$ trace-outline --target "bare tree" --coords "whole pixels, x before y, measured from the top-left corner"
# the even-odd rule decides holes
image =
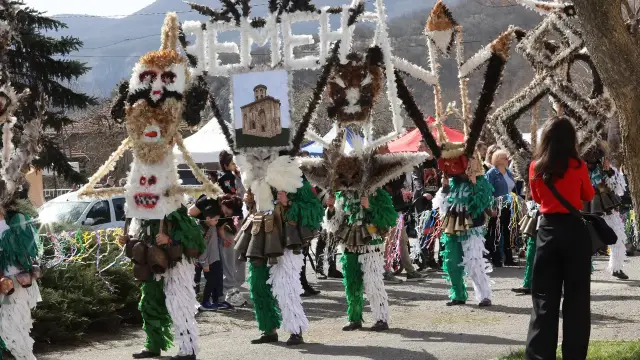
[[[624,162],[624,167],[628,176],[636,214],[640,214],[640,180],[640,122],[637,118],[640,114],[640,68],[637,63],[640,58],[640,40],[637,29],[638,25],[637,16],[638,12],[636,4],[632,0],[631,4],[625,0],[574,0],[575,7],[582,26],[583,34],[586,44],[605,85],[613,98],[620,115],[620,125],[622,136],[622,143]]]

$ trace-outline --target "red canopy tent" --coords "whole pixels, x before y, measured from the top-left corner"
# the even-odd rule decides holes
[[[422,138],[420,131],[416,128],[403,136],[389,143],[388,148],[390,152],[417,152]],[[450,142],[464,142],[464,135],[463,133],[443,125],[444,131]],[[427,122],[431,129],[433,135],[437,140],[437,129],[432,126],[435,121],[434,117],[428,116]]]

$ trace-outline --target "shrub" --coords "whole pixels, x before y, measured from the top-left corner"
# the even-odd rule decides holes
[[[136,324],[142,322],[137,309],[139,290],[127,262],[117,264],[101,273],[97,269],[95,248],[86,249],[88,255],[80,260],[66,262],[49,269],[44,269],[40,285],[43,300],[33,312],[34,320],[32,335],[37,342],[56,343],[67,343],[81,340],[85,334],[99,332],[113,332],[118,330],[125,324]],[[121,249],[111,244],[108,251],[101,260],[101,266],[106,266],[120,257]],[[50,242],[44,237],[45,259],[52,254]],[[114,240],[112,235],[107,234],[108,238],[104,238],[102,242]]]

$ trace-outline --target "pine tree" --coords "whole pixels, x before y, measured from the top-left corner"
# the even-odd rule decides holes
[[[85,63],[62,58],[66,55],[79,50],[83,44],[78,38],[64,36],[59,38],[48,36],[45,32],[56,31],[67,26],[62,22],[45,16],[42,12],[24,6],[23,0],[9,2],[22,8],[16,15],[19,28],[7,55],[7,65],[11,83],[18,93],[28,88],[36,99],[42,94],[46,94],[51,104],[42,124],[46,131],[42,141],[42,150],[39,158],[34,161],[34,165],[39,168],[47,167],[67,180],[76,183],[83,183],[86,179],[72,168],[68,162],[68,158],[56,140],[65,125],[72,121],[64,112],[83,109],[88,106],[97,104],[97,100],[87,94],[76,92],[70,88],[70,83],[86,73],[90,69]],[[19,121],[27,120],[34,116],[29,106],[23,106],[16,115]],[[0,11],[0,20],[5,19],[6,14]]]

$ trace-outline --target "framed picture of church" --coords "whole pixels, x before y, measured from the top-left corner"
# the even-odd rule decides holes
[[[273,71],[262,71],[239,74],[232,76],[233,102],[233,114],[235,130],[236,147],[287,147],[290,142],[290,131],[289,74],[284,70],[275,70]]]

